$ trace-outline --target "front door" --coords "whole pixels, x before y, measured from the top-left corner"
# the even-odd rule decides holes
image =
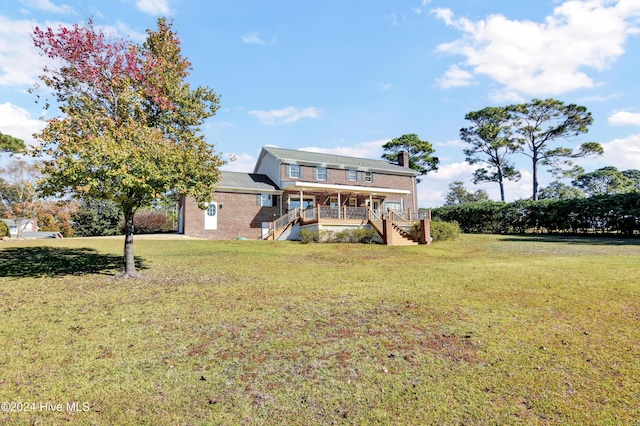
[[[380,200],[376,199],[371,200],[371,206],[370,204],[370,200],[368,199],[365,201],[367,206],[371,208],[376,215],[380,215]]]
[[[211,202],[208,206],[204,213],[204,230],[217,230],[217,215],[218,209],[217,202]]]

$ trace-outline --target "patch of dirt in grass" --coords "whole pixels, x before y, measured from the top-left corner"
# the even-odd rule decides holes
[[[442,334],[440,335],[435,335],[423,343],[423,347],[431,352],[456,362],[466,362],[472,364],[477,364],[483,362],[479,356],[478,351],[478,344],[471,339],[471,335],[459,336]]]

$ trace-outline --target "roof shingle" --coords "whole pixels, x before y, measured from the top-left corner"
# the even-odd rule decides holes
[[[282,163],[305,163],[329,167],[344,168],[366,169],[412,175],[419,175],[414,170],[381,160],[352,157],[332,154],[328,154],[306,151],[294,150],[272,147],[263,147],[262,149],[275,157]]]

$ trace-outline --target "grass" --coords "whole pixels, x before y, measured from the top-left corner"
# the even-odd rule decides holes
[[[463,235],[459,241],[414,247],[344,244],[310,244],[246,241],[136,241],[136,255],[145,280],[121,281],[112,278],[118,272],[122,241],[102,239],[2,242],[0,253],[0,401],[37,403],[33,411],[0,413],[0,424],[197,425],[212,424],[466,424],[640,424],[640,246],[637,240]],[[62,413],[40,408],[45,403],[62,404]],[[75,400],[77,411],[65,409]]]

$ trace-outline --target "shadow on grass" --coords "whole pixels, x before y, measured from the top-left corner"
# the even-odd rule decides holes
[[[28,277],[55,277],[69,275],[81,275],[92,274],[115,275],[123,269],[123,257],[99,253],[95,250],[90,248],[66,248],[44,247],[25,247],[23,248],[11,248],[0,250],[0,277],[13,277],[17,278]],[[135,257],[136,269],[147,269],[142,258]]]
[[[601,237],[587,236],[570,236],[548,235],[524,235],[520,236],[503,237],[499,239],[500,241],[519,242],[533,242],[558,243],[580,245],[595,245],[618,246],[640,246],[640,238],[622,237],[615,237],[605,236]]]

